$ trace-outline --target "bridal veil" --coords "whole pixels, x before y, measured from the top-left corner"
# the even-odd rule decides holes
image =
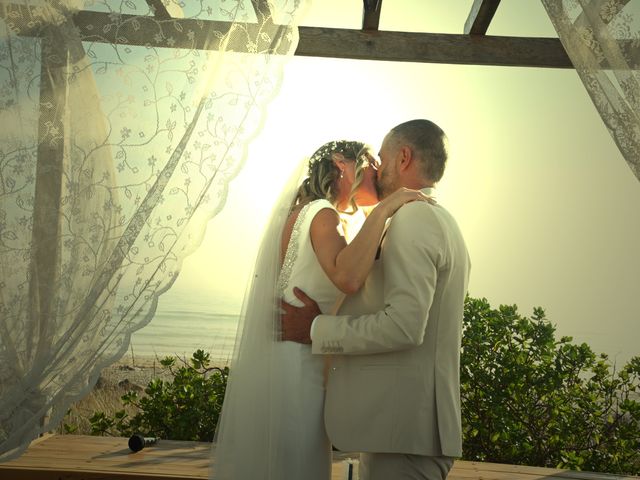
[[[298,407],[295,392],[285,391],[277,376],[281,368],[282,357],[276,354],[277,341],[279,337],[279,294],[277,287],[280,270],[280,255],[281,235],[306,164],[305,160],[299,164],[287,182],[272,212],[264,232],[252,277],[245,295],[222,413],[214,439],[213,458],[210,478],[218,480],[280,480],[283,463],[296,460],[287,458],[279,439],[285,434],[289,443],[293,440],[290,436],[301,436],[296,441],[303,442],[303,430],[282,432],[283,420],[290,409]]]

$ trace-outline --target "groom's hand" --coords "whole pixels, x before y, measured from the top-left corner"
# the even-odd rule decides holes
[[[294,286],[293,293],[305,305],[299,308],[281,300],[281,307],[282,311],[281,318],[281,339],[284,341],[293,341],[298,343],[311,344],[310,331],[311,325],[315,317],[321,313],[317,303],[309,297],[301,290]]]

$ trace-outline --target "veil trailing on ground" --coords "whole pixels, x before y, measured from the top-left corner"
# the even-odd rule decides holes
[[[284,454],[277,441],[282,436],[282,420],[287,414],[286,409],[295,408],[295,392],[285,391],[276,380],[280,369],[281,357],[275,353],[279,336],[279,297],[278,282],[280,271],[280,257],[281,235],[306,165],[306,160],[297,166],[287,182],[272,212],[264,232],[252,277],[244,300],[221,418],[214,441],[212,469],[209,478],[223,480],[266,479],[273,480],[280,479],[279,466]],[[297,433],[286,431],[288,440]]]

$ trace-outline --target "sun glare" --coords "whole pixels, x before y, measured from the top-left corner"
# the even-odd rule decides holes
[[[640,202],[640,191],[574,70],[399,63],[293,57],[285,67],[281,89],[269,105],[262,130],[250,144],[244,168],[230,184],[229,198],[222,212],[210,222],[202,248],[185,260],[183,272],[175,286],[206,293],[215,309],[217,297],[234,297],[239,305],[255,260],[260,237],[273,205],[291,171],[326,141],[341,139],[360,140],[370,144],[376,153],[384,136],[393,125],[415,118],[428,118],[441,126],[450,139],[450,159],[437,191],[438,201],[454,215],[465,235],[472,260],[470,294],[488,298],[493,304],[517,304],[526,315],[536,306],[544,306],[560,332],[591,344],[598,351],[634,353],[630,340],[624,346],[615,331],[637,331],[637,312],[631,292],[638,289],[639,260],[619,259],[614,252],[634,252],[640,233],[640,221],[633,207]],[[494,22],[495,34],[527,19],[519,2],[507,2]],[[603,329],[600,319],[618,311],[615,325]],[[580,292],[600,292],[588,302]],[[550,20],[536,18],[540,32]],[[539,16],[540,5],[530,10]]]

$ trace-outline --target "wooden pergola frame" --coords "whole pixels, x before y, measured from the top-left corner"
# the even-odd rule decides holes
[[[464,26],[464,34],[416,33],[378,30],[383,0],[364,0],[362,30],[311,27],[299,26],[300,39],[295,55],[357,59],[430,63],[561,68],[574,68],[559,39],[555,38],[546,38],[487,36],[486,32],[501,0],[475,0]]]
[[[363,0],[362,28],[358,30],[335,28],[299,26],[299,41],[294,55],[320,57],[430,63],[557,68],[574,68],[559,38],[544,38],[493,36],[485,35],[501,0],[474,0],[462,34],[418,33],[378,30],[383,0]],[[82,45],[62,45],[56,42],[55,32],[39,23],[29,6],[7,3],[5,13],[9,20],[14,15],[35,20],[10,26],[17,35],[42,38],[42,47],[57,55],[42,55],[40,94],[39,136],[34,211],[34,237],[42,237],[59,229],[58,218],[63,177],[63,143],[52,137],[54,131],[59,139],[63,135],[66,86],[62,72],[55,67],[68,56],[82,54]],[[200,50],[218,50],[223,39],[212,38],[211,31],[229,32],[232,22],[184,18],[173,18],[161,0],[145,0],[154,15],[150,16],[118,15],[118,28],[100,28],[113,25],[113,14],[85,10],[75,13],[70,20],[79,33],[79,40],[86,42],[155,47],[167,47],[165,39],[171,37],[171,47]],[[33,298],[47,298],[46,291],[53,283],[56,262],[59,257],[57,242],[44,242],[33,255],[31,288]],[[273,22],[268,0],[250,0],[258,22],[243,25],[249,35],[256,36],[260,27],[278,27]],[[621,11],[629,0],[615,0],[614,7]],[[43,304],[33,310],[46,313],[49,306]],[[591,0],[591,5],[597,7],[608,0]],[[622,48],[636,48],[630,40]],[[585,21],[579,17],[576,22]]]
[[[431,63],[556,68],[574,68],[559,38],[540,38],[485,35],[501,0],[474,0],[461,34],[419,33],[378,30],[383,0],[363,0],[362,29],[351,29],[299,26],[299,41],[294,55],[304,56]],[[39,137],[34,212],[34,237],[57,231],[62,174],[63,143],[51,137],[53,131],[63,136],[66,86],[60,72],[53,63],[63,61],[70,54],[81,54],[82,45],[61,45],[56,43],[55,33],[35,20],[11,27],[17,35],[43,38],[42,46],[58,55],[43,55],[41,67]],[[211,31],[229,32],[232,22],[184,18],[173,18],[161,0],[146,0],[154,16],[138,16],[118,14],[118,28],[100,28],[114,23],[113,14],[85,10],[75,13],[71,18],[81,41],[135,46],[166,47],[165,38],[172,37],[172,48],[218,50],[222,39],[212,39]],[[253,36],[263,26],[278,27],[273,22],[268,0],[250,0],[258,22],[242,25]],[[39,268],[46,265],[53,266],[58,257],[56,242],[50,242],[35,253],[32,267],[35,272],[44,271],[53,276],[54,268]],[[9,19],[14,15],[32,19],[30,6],[8,3],[4,12]],[[33,274],[32,279],[40,279],[29,288],[41,292],[33,298],[48,298],[43,289],[50,288],[53,279]],[[629,0],[617,0],[613,4],[614,14],[622,10]],[[591,0],[591,6],[598,7],[608,0]],[[622,48],[638,48],[629,39]],[[48,307],[42,304],[37,311],[46,312]],[[574,23],[585,22],[579,16]]]
[[[299,26],[299,42],[294,55],[303,56],[430,63],[559,68],[574,68],[558,38],[544,38],[501,36],[488,36],[486,32],[501,0],[475,0],[464,26],[464,34],[420,33],[378,30],[383,0],[363,0],[362,30],[353,29]],[[122,14],[118,33],[113,29],[105,33],[98,27],[114,22],[109,13],[89,11],[80,11],[73,16],[73,22],[79,31],[81,40],[91,42],[159,47],[166,47],[162,39],[158,40],[153,33],[169,33],[173,40],[172,48],[206,49],[211,50],[217,49],[219,44],[211,41],[209,33],[213,29],[223,32],[230,28],[231,22],[211,20],[172,18],[161,0],[145,0],[155,15],[145,22],[145,17]],[[271,17],[267,0],[250,0],[258,19],[269,22]],[[33,37],[42,35],[37,26],[19,27],[18,34]],[[9,8],[23,10],[30,7],[14,5]],[[258,23],[247,25],[249,29],[258,27]],[[192,31],[195,35],[189,38],[186,33]],[[137,22],[128,22],[129,18],[135,18]],[[629,0],[620,0],[623,5]],[[604,0],[591,0],[598,3]]]
[[[362,29],[298,26],[299,40],[295,55],[317,57],[429,63],[550,68],[574,68],[559,38],[492,36],[486,34],[501,0],[475,0],[464,25],[463,34],[453,34],[392,31],[378,30],[383,0],[363,0]],[[171,47],[201,50],[217,50],[220,43],[212,40],[209,34],[213,29],[222,32],[228,31],[232,23],[227,21],[177,18],[172,18],[161,0],[146,0],[154,15],[149,17],[120,14],[118,33],[113,29],[105,32],[98,27],[113,23],[112,14],[92,11],[80,11],[73,16],[73,22],[79,31],[81,40],[90,42],[158,47],[165,47],[163,34],[171,35],[173,42]],[[273,25],[268,0],[250,0],[259,22],[245,25],[250,34],[262,24]],[[37,25],[17,31],[20,36],[42,36]],[[620,12],[629,0],[617,0],[610,6]],[[622,43],[625,49],[639,48],[629,40]],[[594,8],[602,5],[607,0],[590,0]],[[30,7],[18,6],[14,4],[12,8],[23,10]],[[575,24],[583,23],[585,18],[577,17]],[[161,33],[158,38],[152,33]]]
[[[575,68],[558,38],[541,38],[485,35],[501,0],[474,0],[461,34],[421,33],[379,30],[382,0],[363,0],[362,29],[351,29],[299,26],[299,43],[294,55],[317,57],[468,65],[552,68]],[[163,40],[169,32],[174,42],[171,47],[201,50],[217,50],[220,44],[210,38],[212,29],[223,32],[230,30],[231,22],[172,17],[161,0],[145,0],[154,14],[148,17],[121,14],[118,35],[114,28],[106,32],[99,27],[113,23],[112,14],[84,10],[73,15],[72,20],[82,41],[136,46],[167,47]],[[41,238],[59,230],[58,217],[63,177],[63,142],[50,141],[52,126],[56,126],[59,138],[64,132],[64,114],[66,90],[63,72],[57,71],[48,56],[43,55],[41,67],[39,137],[37,157],[33,236]],[[54,284],[55,266],[59,258],[58,242],[44,243],[33,257],[31,267],[36,272],[48,272],[48,279],[44,274],[32,275],[31,294],[33,298],[48,298],[43,291]],[[36,24],[12,26],[19,36],[42,37],[48,48],[60,49],[58,58],[65,58],[69,51],[69,45],[56,45],[49,31]],[[260,24],[273,24],[268,0],[250,0]],[[19,12],[27,18],[31,7],[9,3],[6,10]],[[618,0],[613,4],[620,12],[630,0]],[[42,318],[46,317],[49,306],[41,305],[37,310],[43,313]],[[590,0],[593,6],[602,5],[606,0]],[[246,25],[247,30],[260,28],[257,23]],[[623,48],[636,48],[629,39]],[[583,22],[585,18],[577,17],[575,23]],[[93,28],[101,32],[98,36]]]
[[[363,0],[362,30],[299,26],[299,43],[294,55],[305,56],[373,60],[494,66],[507,66],[553,68],[575,68],[558,38],[495,36],[485,35],[501,0],[475,0],[466,19],[462,34],[418,33],[378,30],[383,0]],[[608,4],[612,16],[620,12],[630,0],[618,0]],[[622,47],[627,50],[639,48],[630,40],[622,41]],[[591,0],[591,5],[597,9],[608,0]],[[584,23],[586,19],[583,12],[575,21],[576,25]],[[251,0],[254,5],[267,2],[263,0]],[[637,58],[634,54],[626,58]],[[632,67],[639,68],[639,64]]]

